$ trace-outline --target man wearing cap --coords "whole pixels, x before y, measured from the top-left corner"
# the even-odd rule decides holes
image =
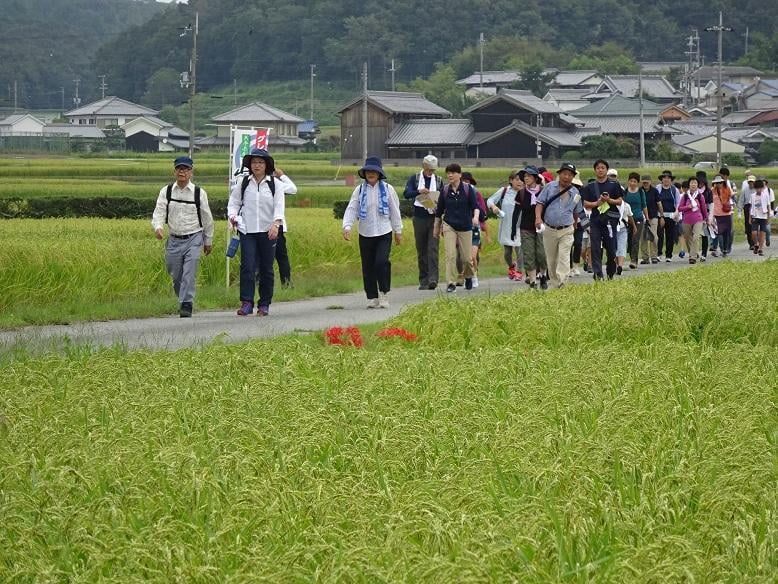
[[[265,149],[254,149],[244,157],[241,170],[249,168],[250,174],[234,186],[229,197],[227,212],[230,223],[239,230],[241,243],[240,290],[241,307],[236,311],[240,317],[253,314],[257,275],[259,276],[259,298],[257,310],[257,316],[268,316],[274,289],[274,272],[273,268],[277,240],[285,219],[285,193],[293,188],[293,184],[285,175],[275,177],[275,161]]]
[[[439,277],[439,240],[433,236],[435,217],[435,208],[438,195],[443,185],[441,179],[435,174],[438,164],[438,159],[432,155],[426,155],[421,163],[423,167],[420,173],[412,175],[408,180],[404,192],[404,198],[414,201],[414,212],[412,221],[414,230],[419,277],[419,290],[433,290],[437,288]]]
[[[591,210],[590,237],[591,245],[593,276],[595,280],[603,280],[602,265],[602,251],[604,247],[607,255],[607,276],[609,280],[615,276],[617,269],[616,261],[617,241],[617,225],[621,215],[619,206],[623,200],[623,190],[619,184],[608,179],[607,174],[609,165],[607,161],[600,159],[593,164],[596,180],[586,185],[581,192],[585,208]]]
[[[214,224],[205,190],[196,185],[191,181],[193,170],[193,160],[185,156],[174,160],[175,181],[160,190],[152,220],[152,225],[157,239],[161,240],[164,236],[164,225],[168,224],[169,236],[165,246],[165,261],[167,270],[173,280],[174,290],[179,300],[179,315],[183,318],[192,316],[197,270],[202,249],[206,255],[210,254],[212,247]]]
[[[755,191],[754,185],[757,177],[752,174],[748,174],[743,184],[739,195],[737,199],[737,205],[739,210],[743,215],[746,235],[750,250],[754,250],[754,242],[751,230],[751,202],[752,196]]]
[[[677,226],[681,219],[681,214],[676,210],[680,203],[681,193],[673,183],[674,177],[670,171],[666,170],[660,176],[660,183],[655,187],[659,193],[659,206],[660,212],[658,246],[658,251],[661,255],[663,246],[665,250],[665,262],[671,262],[673,254],[674,246],[677,240]]]
[[[558,289],[564,285],[570,272],[570,254],[574,237],[574,226],[578,217],[583,211],[580,194],[572,182],[576,174],[576,167],[571,163],[565,161],[557,172],[557,180],[546,185],[538,197],[535,209],[535,222],[536,230],[543,233],[543,241],[551,286]]]

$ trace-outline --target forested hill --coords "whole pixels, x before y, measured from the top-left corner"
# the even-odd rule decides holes
[[[770,37],[778,25],[778,11],[773,10],[774,2],[759,0],[588,0],[430,0],[420,3],[415,0],[269,0],[260,3],[238,0],[190,0],[189,5],[169,5],[164,14],[108,43],[99,53],[98,69],[110,72],[119,94],[135,100],[141,97],[147,80],[162,67],[170,66],[179,71],[187,69],[191,39],[177,37],[176,28],[190,22],[192,7],[200,10],[200,34],[199,85],[205,89],[232,84],[233,79],[246,83],[307,78],[310,64],[316,64],[320,81],[357,83],[362,61],[369,61],[371,79],[386,78],[392,57],[396,59],[399,81],[430,75],[436,63],[446,61],[465,47],[476,47],[480,31],[490,38],[521,36],[544,42],[571,55],[583,48],[614,42],[632,51],[635,58],[684,60],[686,37],[693,26],[699,28],[707,63],[715,59],[715,34],[703,32],[704,28],[717,23],[719,7],[724,10],[727,24],[737,29],[726,36],[726,60],[735,60],[743,55],[745,29],[749,26],[752,42],[761,32]]]
[[[117,40],[117,34],[133,26],[147,22],[153,15],[162,11],[166,5],[150,0],[0,0],[0,107],[13,106],[13,83],[17,82],[18,105],[23,108],[61,107],[61,87],[65,88],[66,107],[71,107],[74,87],[73,78],[81,77],[81,95],[86,101],[99,95],[97,75],[105,72],[94,70],[94,58],[99,46]]]

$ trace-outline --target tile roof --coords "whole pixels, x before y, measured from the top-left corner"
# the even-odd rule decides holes
[[[490,83],[512,83],[521,79],[521,71],[483,71],[483,81],[485,84]],[[476,72],[465,78],[456,81],[457,84],[462,85],[479,85],[481,76],[480,72]]]
[[[98,115],[103,116],[140,116],[146,115],[157,116],[160,112],[122,99],[115,96],[110,96],[70,111],[63,115],[68,117]]]
[[[428,115],[442,117],[450,117],[451,113],[447,110],[431,102],[425,98],[423,94],[418,93],[380,91],[368,91],[368,102],[392,114],[403,114]],[[362,101],[362,95],[355,98],[339,109],[337,113],[341,113]]]
[[[259,102],[254,102],[218,115],[212,118],[212,122],[274,122],[301,123],[305,120],[294,115],[269,105]]]
[[[760,114],[761,112],[757,110],[743,110],[741,111],[733,112],[724,116],[723,116],[721,120],[723,124],[731,125],[732,124],[743,124],[747,122],[752,118]]]
[[[31,118],[42,125],[44,124],[44,122],[31,114],[23,113],[21,114],[14,114],[9,116],[4,119],[0,120],[0,126],[11,126],[24,119],[27,117]]]
[[[552,83],[556,86],[560,86],[560,87],[581,85],[582,84],[594,76],[599,76],[599,73],[595,70],[581,70],[579,71],[561,71],[557,74]]]
[[[580,117],[595,115],[599,116],[612,115],[620,116],[631,115],[638,116],[640,111],[640,100],[632,98],[628,98],[618,94],[613,94],[608,97],[586,105],[570,112],[573,116]],[[653,115],[657,115],[667,107],[663,104],[658,104],[647,99],[643,99],[643,108],[644,118]]]
[[[392,132],[386,142],[386,146],[419,145],[463,145],[467,144],[473,133],[472,121],[463,119],[429,120],[410,120],[397,126]]]
[[[605,77],[602,84],[597,88],[597,92],[601,92],[607,87],[613,92],[617,92],[626,97],[637,97],[640,83],[642,82],[642,90],[644,94],[658,99],[673,99],[680,96],[676,90],[664,76],[643,75],[641,80],[639,75],[614,75]]]
[[[559,128],[538,128],[517,120],[511,124],[494,132],[481,132],[475,133],[470,141],[470,145],[478,145],[487,143],[503,135],[512,131],[516,131],[532,137],[538,136],[542,142],[548,143],[555,147],[581,147],[581,135],[576,132],[572,132]]]
[[[757,76],[761,75],[761,71],[749,66],[722,66],[722,77],[741,76]],[[718,80],[718,66],[703,66],[693,72],[695,76],[699,74],[701,80]]]
[[[501,89],[497,94],[486,99],[472,106],[464,111],[463,114],[469,114],[495,102],[500,101],[506,101],[534,113],[562,114],[566,113],[554,104],[543,100],[537,97],[529,91],[523,90],[517,90]]]
[[[640,120],[638,116],[615,116],[607,115],[605,116],[591,116],[586,119],[587,127],[594,128],[599,128],[603,134],[631,134],[638,135],[640,132]],[[659,133],[666,134],[681,133],[672,129],[672,126],[662,126],[657,123],[655,119],[644,117],[643,124],[644,132],[648,134]]]

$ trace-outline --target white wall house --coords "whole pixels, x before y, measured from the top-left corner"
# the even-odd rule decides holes
[[[70,111],[63,114],[71,124],[80,125],[92,125],[102,128],[113,126],[121,127],[131,120],[143,116],[157,116],[159,112],[114,96],[110,96],[105,98]]]
[[[46,124],[41,120],[30,114],[14,114],[0,121],[0,135],[19,135],[40,134],[43,130]]]

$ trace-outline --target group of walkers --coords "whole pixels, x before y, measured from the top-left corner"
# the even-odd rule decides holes
[[[446,166],[444,176],[437,175],[438,159],[430,154],[423,159],[420,172],[409,177],[402,196],[413,202],[413,224],[420,290],[437,290],[440,281],[439,242],[443,238],[446,293],[454,293],[460,285],[469,290],[478,287],[478,265],[490,210],[498,219],[497,240],[502,247],[509,280],[525,281],[531,289],[562,288],[570,277],[589,272],[596,281],[621,275],[628,259],[630,268],[674,260],[676,245],[680,248],[678,256],[693,264],[719,255],[726,257],[732,252],[735,207],[744,215],[746,237],[753,252],[762,256],[770,241],[770,219],[775,213],[775,195],[765,179],[748,174],[739,191],[724,166],[711,181],[703,171],[681,182],[667,169],[655,181],[647,174],[629,173],[626,185],[620,184],[617,170],[601,159],[593,164],[595,175],[585,186],[574,163],[561,163],[555,178],[546,168],[529,165],[511,173],[506,184],[486,199],[477,189],[477,179],[455,162]],[[227,217],[241,239],[240,316],[253,314],[258,279],[257,315],[268,316],[274,288],[273,261],[278,261],[282,284],[291,284],[286,241],[285,196],[297,193],[296,185],[278,168],[267,151],[256,149],[244,157],[240,172],[249,171],[231,190]],[[343,238],[350,241],[353,225],[357,223],[364,289],[370,308],[388,308],[391,283],[391,246],[401,244],[403,227],[398,193],[388,181],[378,157],[368,157],[357,173],[363,181],[354,188],[342,221]],[[205,191],[191,182],[193,160],[183,156],[174,162],[176,181],[160,190],[152,222],[157,238],[163,239],[164,225],[168,223],[170,235],[166,244],[166,264],[179,299],[181,317],[191,316],[196,271],[201,249],[207,254],[212,251],[213,221]]]

